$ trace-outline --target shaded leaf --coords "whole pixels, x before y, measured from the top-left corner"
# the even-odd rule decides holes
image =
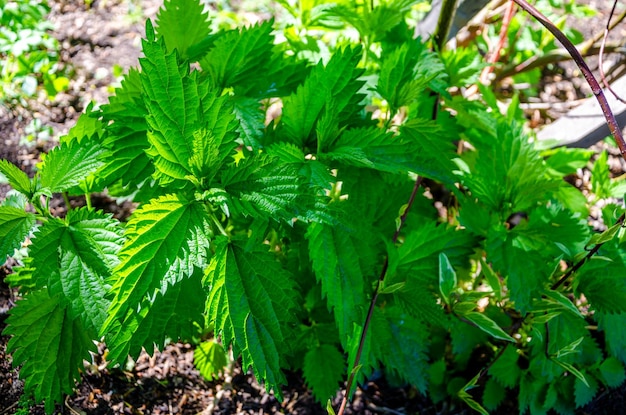
[[[343,354],[334,346],[329,344],[320,344],[319,346],[310,348],[306,353],[304,357],[303,374],[307,384],[312,390],[317,401],[321,404],[329,399],[333,398],[339,388],[339,383],[345,373],[345,362]]]
[[[13,335],[7,345],[7,351],[12,354],[14,366],[20,366],[20,376],[24,381],[24,390],[28,393],[33,393],[36,401],[40,402],[44,399],[46,412],[52,413],[55,403],[63,403],[63,395],[72,393],[76,380],[80,379],[80,372],[83,368],[83,359],[90,359],[90,352],[96,352],[95,345],[82,328],[79,320],[71,317],[60,295],[50,297],[46,289],[30,293],[24,300],[18,300],[16,307],[12,308],[3,335]]]

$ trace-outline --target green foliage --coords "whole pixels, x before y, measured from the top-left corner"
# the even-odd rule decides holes
[[[8,161],[0,160],[0,171],[16,193],[0,203],[0,256],[14,255],[23,264],[7,280],[24,295],[8,317],[9,348],[25,382],[25,390],[50,411],[72,390],[96,340],[105,339],[113,366],[176,340],[198,343],[193,360],[208,380],[220,375],[238,360],[280,398],[286,370],[300,371],[318,403],[328,402],[352,370],[361,383],[380,371],[392,382],[407,383],[436,403],[447,401],[485,414],[515,395],[521,413],[571,412],[591,401],[601,388],[618,386],[625,380],[626,342],[623,333],[625,303],[623,232],[618,224],[599,234],[585,220],[592,204],[562,178],[589,164],[589,151],[557,149],[541,152],[526,138],[516,108],[501,116],[494,93],[481,86],[482,100],[466,101],[448,91],[474,82],[481,66],[469,52],[432,52],[426,43],[411,38],[406,19],[415,1],[389,1],[374,3],[280,2],[300,19],[302,35],[271,20],[241,29],[213,29],[200,1],[167,0],[157,16],[156,28],[148,21],[140,66],[128,72],[106,106],[88,109],[56,148],[47,153],[32,179]],[[328,29],[353,26],[363,42],[337,42],[326,57],[310,63],[300,58],[315,49],[307,31],[314,25]],[[606,154],[592,164],[592,191],[596,200],[620,196],[622,184],[610,178]],[[120,220],[91,207],[91,194],[101,192],[136,204],[130,217]],[[54,216],[49,201],[58,193],[86,196],[87,206]],[[620,215],[622,209],[611,207],[602,212],[606,220]],[[355,362],[363,330],[369,324],[359,362]],[[579,264],[586,251],[598,247],[598,255]],[[577,270],[565,284],[558,282],[573,266]],[[278,44],[275,30],[281,30],[288,42]],[[607,348],[591,329],[596,322]],[[378,300],[365,324],[372,299]],[[469,144],[464,150],[456,145],[461,139]]]
[[[52,37],[48,32],[53,28],[46,16],[50,9],[46,1],[33,1],[21,0],[13,1],[1,0],[0,5],[0,102],[8,104],[26,104],[26,98],[34,98],[42,88],[50,99],[68,87],[69,80],[62,75],[58,64],[60,47],[57,40]]]

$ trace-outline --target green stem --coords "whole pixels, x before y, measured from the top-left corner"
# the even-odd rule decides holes
[[[91,195],[90,193],[86,193],[85,195],[86,205],[88,209],[92,209],[92,204]]]
[[[222,235],[228,237],[228,235],[225,229],[222,225],[220,221],[216,217],[214,213],[210,213],[210,217],[216,227]]]

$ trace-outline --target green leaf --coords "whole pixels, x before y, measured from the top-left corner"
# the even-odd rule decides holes
[[[303,370],[303,374],[307,384],[311,388],[316,400],[321,404],[329,399],[333,398],[339,388],[339,383],[345,373],[345,363],[343,354],[334,346],[329,344],[320,344],[319,346],[310,348],[306,353],[304,357]]]
[[[286,382],[281,369],[279,351],[286,346],[282,327],[292,321],[294,316],[292,310],[296,308],[298,299],[290,274],[280,266],[275,257],[263,245],[254,247],[248,250],[244,249],[245,241],[229,241],[224,237],[217,237],[215,244],[215,251],[205,275],[205,285],[209,291],[207,303],[207,316],[209,323],[214,323],[215,333],[221,333],[223,345],[232,345],[234,353],[242,355],[242,366],[247,370],[251,365],[256,378],[266,383],[266,389],[274,389],[275,394],[281,398],[280,386]]]
[[[619,359],[622,363],[626,365],[626,330],[621,329],[626,326],[626,313],[616,314],[609,314],[600,312],[596,312],[595,317],[598,322],[599,329],[603,331],[607,346],[608,351],[610,355]]]
[[[76,382],[81,377],[79,372],[83,367],[83,359],[90,360],[90,352],[96,352],[95,345],[82,328],[80,320],[71,317],[60,296],[49,296],[47,289],[31,292],[24,300],[18,300],[17,305],[11,310],[3,335],[13,335],[7,345],[7,351],[12,354],[14,367],[20,366],[20,376],[24,381],[24,389],[26,393],[32,393],[38,402],[45,400],[45,412],[52,413],[55,403],[63,403],[63,395],[72,393]]]
[[[0,265],[4,264],[7,255],[12,256],[15,249],[19,248],[21,244],[34,227],[36,220],[35,215],[14,207],[6,206],[0,206]]]
[[[233,110],[238,122],[238,129],[239,135],[245,145],[250,147],[254,150],[260,150],[265,128],[265,120],[266,116],[261,104],[258,99],[252,98],[245,98],[234,97],[231,101],[233,104]]]
[[[482,257],[480,261],[481,265],[481,270],[487,282],[492,289],[494,293],[497,300],[502,300],[502,287],[501,282],[499,277],[493,270],[489,264],[488,264]]]
[[[335,320],[339,329],[340,337],[344,343],[352,332],[354,324],[362,324],[366,299],[364,291],[364,275],[359,262],[359,253],[350,233],[346,230],[322,224],[314,223],[309,226],[306,236],[309,242],[309,252],[316,278],[322,284],[322,293],[326,298],[328,305],[334,312]]]
[[[206,78],[200,80],[198,71],[189,74],[189,65],[180,61],[175,53],[166,53],[162,42],[150,38],[142,44],[145,57],[140,60],[143,71],[141,77],[144,93],[144,101],[149,113],[147,119],[150,130],[147,136],[151,146],[146,153],[153,158],[157,177],[164,186],[178,180],[187,180],[190,175],[200,180],[204,173],[209,172],[214,176],[216,167],[221,166],[227,157],[232,155],[233,143],[236,138],[236,126],[235,117],[225,97],[218,98],[217,93]],[[208,166],[201,163],[206,161],[212,161]],[[182,182],[173,186],[182,187]]]
[[[157,15],[157,31],[159,35],[163,37],[167,46],[167,50],[171,53],[175,48],[183,58],[188,58],[188,51],[191,46],[201,41],[210,35],[210,23],[208,12],[204,11],[205,7],[203,3],[197,0],[165,0],[163,6]]]
[[[376,127],[351,129],[343,132],[335,142],[328,144],[328,151],[319,154],[320,160],[328,159],[339,161],[348,165],[363,167],[394,173],[404,173],[416,167],[414,156],[418,148],[405,136],[397,136]]]
[[[144,348],[152,356],[155,346],[161,351],[169,340],[180,341],[191,341],[197,336],[202,327],[202,313],[204,309],[204,298],[202,294],[201,273],[198,269],[195,274],[184,278],[170,286],[160,288],[155,295],[145,298],[137,308],[129,311],[124,320],[115,320],[107,329],[106,338],[109,349],[108,358],[112,361],[122,364],[130,354],[136,360]]]
[[[497,325],[498,324],[484,314],[485,313],[474,312],[470,312],[468,313],[464,313],[462,317],[468,320],[482,330],[492,336],[498,339],[508,341],[515,343],[515,339],[509,335]]]
[[[441,252],[439,254],[439,290],[445,303],[449,305],[451,301],[450,297],[456,288],[457,282],[456,274],[445,253]]]
[[[78,185],[87,177],[95,173],[105,163],[101,160],[106,151],[101,145],[94,140],[82,140],[81,142],[75,141],[68,143],[63,143],[59,146],[54,148],[45,156],[39,173],[42,187],[49,189],[53,193],[66,191],[73,187]]]
[[[103,213],[85,208],[69,211],[65,220],[48,220],[35,234],[31,248],[32,265],[35,269],[33,277],[39,287],[47,286],[51,295],[61,295],[67,305],[67,311],[71,318],[80,318],[85,329],[92,336],[96,336],[104,321],[109,302],[104,296],[109,287],[105,282],[118,262],[117,253],[122,243],[122,230],[118,221]]]
[[[558,359],[554,358],[550,358],[550,361],[555,363],[559,366],[560,366],[564,369],[569,372],[573,375],[579,380],[589,387],[589,383],[584,375],[580,370],[573,366],[573,364],[558,360]]]
[[[332,406],[332,400],[330,399],[328,399],[326,406],[326,410],[328,415],[336,415],[336,414]]]
[[[623,383],[626,378],[626,372],[623,364],[619,360],[614,357],[608,357],[600,366],[600,372],[604,380],[609,387],[613,388],[618,387]]]
[[[428,387],[428,354],[430,343],[428,326],[420,321],[402,312],[396,307],[384,308],[384,319],[377,319],[376,323],[384,323],[390,334],[383,336],[378,335],[379,331],[373,330],[372,341],[378,343],[379,352],[377,357],[382,363],[384,367],[417,388],[422,394],[426,394]],[[383,343],[383,339],[388,341]]]
[[[458,397],[462,399],[468,406],[477,412],[481,413],[483,415],[489,415],[488,411],[481,406],[478,402],[477,403],[467,391],[475,388],[480,374],[478,374],[463,387],[458,393]]]
[[[508,388],[513,388],[518,384],[521,374],[521,370],[518,364],[519,356],[516,348],[508,346],[499,359],[497,359],[489,369],[489,374],[495,378],[500,384]]]
[[[444,67],[435,54],[427,50],[424,44],[417,42],[408,42],[395,49],[391,53],[384,55],[376,90],[381,97],[385,99],[394,113],[404,106],[408,106],[420,97],[433,79],[442,73]]]
[[[268,65],[274,44],[272,33],[273,20],[269,20],[240,30],[232,30],[225,33],[216,40],[211,49],[200,62],[202,69],[211,77],[214,84],[221,90],[228,87],[234,87],[236,94],[255,96],[271,87],[271,81],[263,79],[270,69]],[[264,81],[266,86],[258,85]],[[262,91],[254,91],[255,87]]]
[[[405,123],[400,129],[401,133],[405,138],[400,141],[406,143],[411,143],[410,148],[416,147],[415,153],[409,155],[413,158],[410,166],[410,170],[418,174],[450,184],[454,183],[459,180],[452,172],[458,168],[452,161],[456,156],[455,147],[452,143],[455,137],[451,135],[451,131],[448,131],[436,122],[423,118],[414,118]]]
[[[492,377],[487,380],[483,394],[483,404],[485,408],[491,411],[495,411],[498,407],[504,400],[506,396],[506,389],[497,381]]]
[[[606,313],[621,313],[626,312],[626,281],[623,277],[623,265],[615,262],[605,263],[607,262],[589,261],[576,276],[577,283],[576,290],[577,293],[583,293],[594,308],[599,311]]]
[[[292,165],[281,163],[276,158],[259,155],[246,157],[237,164],[225,169],[221,176],[221,182],[229,196],[230,211],[240,214],[262,217],[268,216],[289,221],[298,216],[297,205],[306,205],[301,188],[302,180],[298,175],[296,168]]]
[[[546,174],[543,162],[538,153],[529,142],[519,125],[510,123],[502,119],[498,119],[494,136],[483,134],[472,139],[472,144],[477,147],[478,153],[472,170],[463,175],[463,182],[469,189],[472,195],[483,203],[488,210],[499,212],[505,217],[516,212],[525,212],[538,204],[545,202],[548,194],[557,190],[560,185],[560,180]]]
[[[586,167],[590,159],[594,153],[592,150],[574,148],[558,147],[560,148],[547,150],[542,152],[542,156],[547,157],[546,162],[547,167],[560,177],[576,173],[578,169]]]
[[[601,233],[597,233],[592,235],[587,244],[588,247],[592,247],[595,245],[607,243],[613,239],[623,227],[622,223],[615,223],[615,224]]]
[[[9,183],[14,189],[23,194],[28,196],[31,192],[31,184],[30,180],[26,174],[16,166],[8,161],[0,159],[0,174],[4,175],[7,179]]]
[[[219,377],[228,364],[228,356],[222,345],[215,340],[201,342],[194,350],[194,364],[200,373],[206,380],[211,381],[215,378]]]
[[[586,384],[577,378],[574,384],[574,390],[575,402],[576,408],[580,408],[591,402],[597,393],[599,387],[598,383],[594,378],[590,376],[585,376],[589,384]]]
[[[364,83],[358,79],[364,71],[356,67],[361,57],[361,51],[359,47],[343,49],[334,54],[326,66],[320,62],[313,69],[302,85],[298,87],[296,92],[283,100],[283,109],[281,122],[286,140],[302,148],[312,142],[316,123],[325,110],[336,112],[339,116],[339,120],[349,120],[362,109],[359,104],[363,97],[357,93]]]
[[[608,154],[606,151],[602,151],[600,155],[594,163],[591,173],[591,187],[593,192],[597,198],[604,198],[611,197],[612,190],[609,167],[608,164]]]
[[[126,230],[126,241],[119,254],[120,262],[111,279],[112,285],[110,295],[112,299],[104,331],[108,330],[116,320],[124,321],[143,300],[146,295],[150,296],[159,288],[174,284],[185,277],[193,274],[196,267],[203,268],[206,264],[207,250],[210,246],[208,217],[202,205],[196,202],[188,201],[177,195],[168,195],[156,199],[136,210],[129,219]]]
[[[109,98],[109,103],[101,108],[103,121],[107,123],[106,134],[101,144],[109,150],[105,160],[106,164],[98,176],[103,186],[110,186],[120,179],[122,185],[132,184],[133,188],[139,186],[151,177],[154,172],[154,167],[146,152],[150,145],[147,138],[148,126],[146,119],[148,111],[143,101],[143,92],[140,72],[136,69],[131,69],[124,77],[121,83],[121,87],[115,90],[115,94]]]
[[[487,64],[481,56],[474,48],[466,47],[468,48],[444,49],[440,54],[441,60],[445,67],[449,80],[449,85],[459,87],[477,84],[481,71]]]

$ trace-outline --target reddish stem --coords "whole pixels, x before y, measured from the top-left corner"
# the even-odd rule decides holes
[[[604,94],[600,85],[596,79],[580,53],[569,39],[556,26],[534,7],[525,0],[513,0],[523,9],[530,14],[553,34],[571,55],[585,77],[601,107],[610,130],[619,148],[622,157],[626,160],[626,143],[623,137],[622,132]]]

